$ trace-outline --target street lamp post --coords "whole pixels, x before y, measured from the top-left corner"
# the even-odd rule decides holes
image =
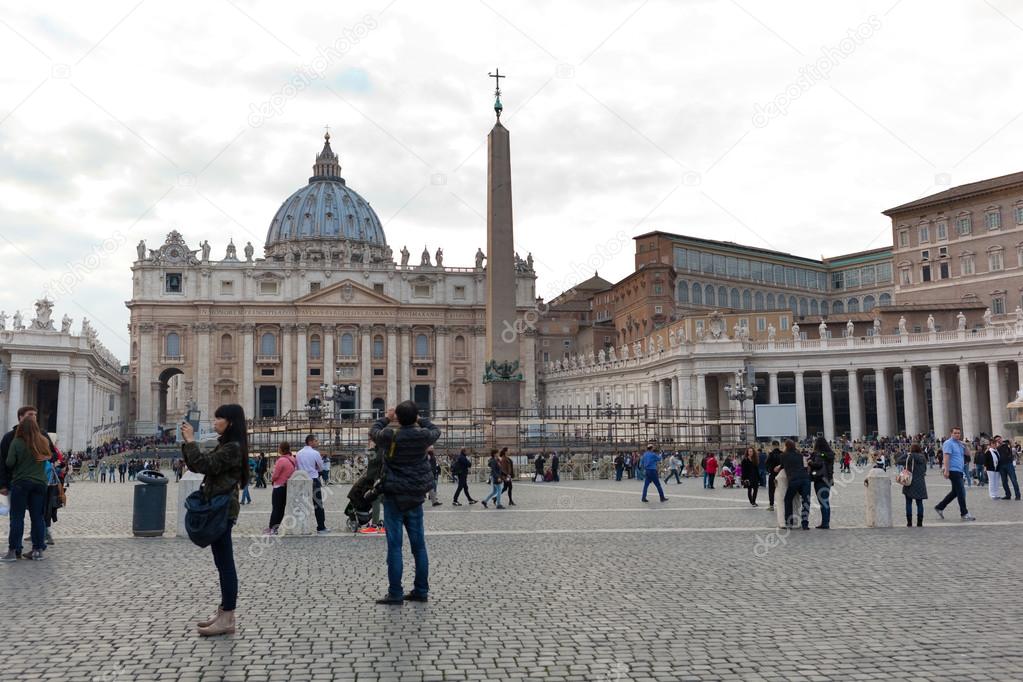
[[[747,441],[747,432],[745,418],[744,404],[746,400],[754,400],[758,389],[751,377],[747,384],[747,373],[745,368],[741,368],[735,372],[735,385],[727,384],[724,388],[726,394],[730,399],[739,402],[741,419],[740,426],[740,439],[744,446]]]

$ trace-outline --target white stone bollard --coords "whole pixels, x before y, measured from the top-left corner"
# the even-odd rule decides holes
[[[312,535],[315,530],[315,523],[312,480],[306,472],[300,469],[295,472],[290,478],[287,485],[287,499],[284,518],[280,527],[280,535]]]
[[[188,537],[185,525],[185,501],[188,496],[199,489],[204,476],[196,472],[186,471],[178,483],[177,494],[176,535],[179,537]]]
[[[788,485],[787,473],[782,469],[777,475],[775,481],[775,509],[778,527],[782,528],[786,527],[784,500]]]
[[[868,473],[864,481],[866,500],[866,526],[872,528],[893,528],[892,511],[892,482],[888,472],[878,468],[872,468]]]

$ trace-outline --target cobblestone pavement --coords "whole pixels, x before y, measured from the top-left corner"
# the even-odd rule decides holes
[[[669,502],[640,503],[637,482],[587,481],[515,486],[516,508],[498,512],[450,505],[453,486],[441,485],[442,506],[427,511],[432,589],[430,603],[383,608],[371,602],[385,590],[384,539],[339,532],[323,537],[258,538],[268,515],[268,491],[254,490],[255,503],[244,509],[234,545],[241,583],[238,634],[204,641],[194,634],[193,620],[206,616],[219,597],[211,554],[180,538],[130,538],[131,485],[82,483],[73,486],[46,561],[0,565],[0,598],[6,607],[7,645],[0,680],[535,680],[872,680],[891,679],[1006,680],[1023,678],[1023,662],[1015,655],[1016,616],[1023,611],[1023,596],[1007,578],[1004,589],[971,589],[979,575],[1013,576],[1022,546],[1023,503],[990,501],[984,488],[968,493],[977,523],[939,522],[930,509],[948,485],[932,473],[925,528],[901,528],[902,496],[895,488],[896,529],[863,529],[863,485],[858,476],[836,492],[833,531],[778,532],[764,506],[752,510],[740,490],[703,490],[698,479],[666,486]],[[330,486],[328,525],[341,528],[344,486]],[[411,580],[411,558],[406,555],[406,583]],[[488,487],[477,485],[473,496],[482,497]],[[982,649],[970,643],[983,632]]]

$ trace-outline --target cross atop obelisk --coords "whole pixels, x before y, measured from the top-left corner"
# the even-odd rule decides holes
[[[494,108],[498,121],[503,110],[503,106],[500,99],[501,92],[500,89],[500,78],[506,78],[506,76],[499,73],[499,68],[495,68],[495,73],[488,73],[488,77],[495,78],[495,101]]]

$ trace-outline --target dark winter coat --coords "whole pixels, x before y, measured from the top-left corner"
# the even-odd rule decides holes
[[[387,418],[381,418],[371,427],[369,435],[379,447],[384,459],[385,474],[382,488],[384,497],[392,500],[400,511],[407,511],[421,504],[434,484],[434,474],[425,450],[439,439],[441,431],[426,418],[420,418],[416,424],[396,428],[390,426]]]
[[[900,462],[912,471],[913,476],[910,485],[903,487],[903,493],[907,498],[924,500],[928,498],[925,478],[927,470],[927,461],[922,453],[909,453],[904,459],[900,458]]]
[[[205,452],[194,442],[182,444],[182,453],[188,468],[192,471],[204,474],[201,488],[208,499],[218,495],[226,494],[230,495],[228,517],[236,521],[240,510],[238,495],[244,474],[246,460],[241,451],[239,443],[232,441],[217,444],[213,450]]]

